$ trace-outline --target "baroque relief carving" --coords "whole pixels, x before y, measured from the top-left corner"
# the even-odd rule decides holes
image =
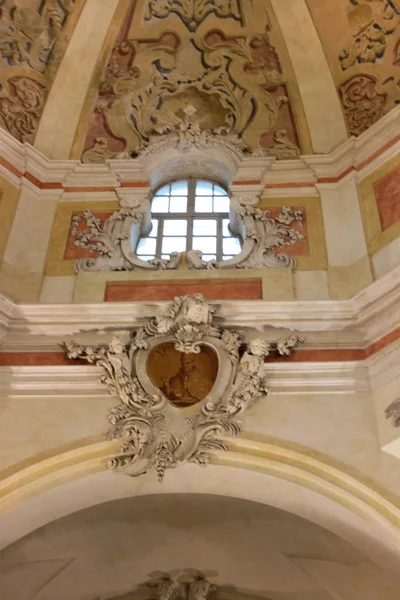
[[[343,71],[358,63],[374,63],[385,55],[387,44],[387,36],[393,34],[400,23],[400,3],[396,0],[349,0],[350,5],[348,12],[348,16],[353,35],[353,40],[351,44],[340,53],[339,58]]]
[[[149,218],[149,202],[136,198],[120,199],[120,208],[108,218],[104,224],[89,210],[73,217],[71,231],[71,235],[76,237],[74,245],[88,250],[98,255],[97,258],[86,258],[77,260],[75,264],[75,272],[94,271],[129,271],[137,269],[158,270],[177,269],[182,261],[182,253],[171,253],[169,260],[158,258],[149,261],[145,261],[137,257],[133,250],[141,234],[145,217]],[[272,217],[271,211],[258,209],[259,199],[256,195],[232,197],[231,204],[235,214],[235,230],[240,233],[243,240],[242,251],[232,259],[219,261],[213,260],[207,262],[203,260],[201,251],[194,249],[187,252],[186,259],[189,269],[268,268],[296,267],[295,257],[277,251],[305,238],[301,230],[304,220],[304,212],[288,206],[282,206],[278,215]],[[78,227],[83,219],[87,229],[78,233]],[[240,151],[235,145],[233,136],[233,151]],[[198,140],[206,139],[202,131]],[[179,142],[179,138],[171,138]],[[193,143],[198,141],[195,136]]]
[[[130,271],[139,268],[150,270],[176,269],[179,265],[182,257],[179,253],[171,253],[169,260],[156,258],[150,261],[143,261],[132,252],[132,241],[140,236],[141,228],[148,205],[137,198],[122,198],[120,202],[120,207],[118,211],[112,214],[102,227],[100,220],[89,210],[73,217],[72,222],[71,235],[77,237],[73,245],[87,249],[99,256],[97,258],[79,259],[75,264],[75,272],[92,271]],[[85,222],[87,230],[77,233],[82,218]]]
[[[45,101],[47,93],[46,88],[36,81],[27,77],[20,77],[16,76],[9,79],[7,83],[0,92],[0,114],[6,127],[11,134],[21,142],[33,142]]]
[[[356,75],[348,80],[339,87],[339,92],[348,127],[350,134],[357,136],[365,131],[385,114],[386,110],[387,94],[378,92],[377,87],[377,81],[373,76],[360,74],[362,75]]]
[[[240,196],[232,200],[239,222],[242,226],[244,242],[240,254],[229,260],[221,261],[212,260],[207,262],[202,259],[202,253],[197,250],[192,250],[187,253],[188,268],[200,269],[251,268],[270,268],[289,267],[294,268],[296,264],[295,258],[286,254],[275,252],[279,248],[292,245],[299,240],[304,239],[304,235],[291,225],[303,225],[304,212],[287,206],[282,206],[279,213],[275,218],[271,218],[271,211],[258,209],[257,207],[259,200],[257,196]]]
[[[61,31],[69,13],[74,8],[75,0],[31,0],[27,6],[13,0],[1,0],[0,5],[0,54],[6,66],[29,67],[40,73],[44,73],[48,65],[49,60]]]
[[[172,579],[168,573],[151,581],[147,585],[155,590],[155,600],[207,600],[210,594],[216,590],[215,586],[209,582],[207,578],[202,573],[198,573],[194,576],[184,572],[181,577]]]
[[[154,17],[162,19],[167,17],[172,13],[176,13],[190,31],[195,31],[208,15],[213,13],[216,17],[223,18],[231,18],[238,21],[242,21],[243,17],[241,11],[240,0],[205,0],[149,0],[144,19],[149,20]]]
[[[193,36],[180,37],[168,31],[155,42],[132,40],[120,40],[114,49],[99,91],[94,120],[82,158],[84,162],[95,162],[118,155],[121,141],[125,144],[124,152],[129,154],[143,148],[155,134],[178,127],[184,120],[182,108],[190,104],[195,108],[200,130],[226,129],[242,138],[245,145],[255,148],[266,147],[277,158],[297,158],[300,154],[294,120],[290,110],[285,78],[275,48],[271,45],[267,32],[263,35],[230,38],[218,31],[211,31],[203,37]],[[181,16],[212,12],[222,19],[222,14],[231,9],[235,2],[203,2],[192,1],[188,2],[149,2],[149,11],[164,15],[165,20],[170,14],[179,10]]]
[[[191,297],[180,297],[164,312],[131,334],[114,338],[106,348],[86,347],[69,341],[65,345],[68,357],[72,359],[80,358],[101,367],[103,371],[102,381],[111,395],[116,396],[121,404],[110,410],[109,419],[111,426],[108,437],[112,440],[121,440],[121,452],[109,461],[109,468],[130,476],[138,476],[155,469],[159,480],[163,480],[166,470],[187,462],[204,466],[210,461],[210,452],[227,450],[226,442],[220,436],[227,435],[237,436],[242,432],[242,426],[238,418],[253,403],[269,392],[264,371],[264,359],[274,352],[288,356],[302,340],[294,335],[273,342],[253,338],[244,348],[244,341],[238,331],[221,328],[213,323],[214,310],[201,294]],[[214,357],[217,373],[210,390],[203,386],[204,375],[196,359],[206,347]],[[159,374],[163,368],[169,370],[169,377],[156,381],[151,371],[150,357],[155,353],[158,361],[154,371]],[[177,356],[181,356],[176,369],[171,372]]]
[[[395,427],[400,427],[400,399],[398,399],[394,401],[386,408],[385,413],[386,420],[391,419],[392,425]]]
[[[60,57],[61,36],[70,14],[81,0],[33,0],[29,2],[22,2],[15,0],[0,0],[0,66],[3,67],[0,88],[0,124],[20,141],[33,143],[48,92],[50,80],[54,74],[54,70],[50,73],[49,69],[50,61],[55,66]]]

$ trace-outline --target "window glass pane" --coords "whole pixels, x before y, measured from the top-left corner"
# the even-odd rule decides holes
[[[188,192],[188,182],[186,181],[176,181],[178,182],[173,182],[171,185],[171,195],[180,196],[187,196]]]
[[[152,227],[149,237],[157,237],[158,227],[158,219],[152,219],[151,221]]]
[[[229,260],[235,257],[232,255],[223,255],[223,260]]]
[[[154,257],[154,255],[156,251],[156,239],[154,238],[142,238],[139,242],[137,249],[137,254],[146,255],[150,255],[151,253]]]
[[[205,253],[216,253],[216,237],[193,237],[193,241],[192,246],[194,250],[199,250]]]
[[[193,222],[193,236],[209,235],[214,236],[217,234],[217,221],[213,219],[195,219]]]
[[[169,254],[172,252],[181,252],[186,250],[186,237],[164,237],[162,243],[162,254]]]
[[[232,238],[224,238],[223,241],[223,253],[226,254],[235,255],[239,253],[241,249],[241,247],[239,239],[234,237],[230,237]]]
[[[232,235],[231,234],[229,230],[229,226],[230,220],[228,219],[223,219],[222,224],[222,232],[224,237],[228,237]]]
[[[204,212],[212,213],[212,196],[206,197],[200,197],[196,196],[195,201],[195,212],[199,213]]]
[[[212,192],[213,185],[211,182],[203,181],[197,181],[196,184],[196,196],[205,196],[212,195],[213,191]]]
[[[168,236],[186,236],[187,232],[187,220],[165,219],[163,229],[163,235]]]
[[[227,192],[221,187],[215,184],[214,185],[214,195],[218,195],[220,196],[227,195]]]
[[[187,197],[183,196],[171,196],[170,201],[170,205],[169,212],[176,213],[183,213],[187,211]]]
[[[168,254],[161,254],[161,258],[164,259],[169,259],[170,257],[170,255]]]
[[[214,212],[227,213],[229,213],[230,207],[230,200],[228,196],[216,196],[214,199]]]
[[[170,186],[169,185],[165,185],[157,191],[156,195],[159,196],[165,195],[169,195]]]
[[[212,260],[216,260],[216,255],[208,254],[203,254],[202,257],[203,260],[207,261]]]
[[[151,211],[154,213],[167,213],[168,211],[169,197],[167,196],[155,196],[153,199],[151,207]]]

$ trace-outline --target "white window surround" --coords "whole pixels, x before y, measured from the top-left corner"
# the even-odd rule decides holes
[[[201,130],[194,121],[190,120],[183,127],[153,136],[150,141],[137,155],[141,171],[150,182],[150,192],[174,180],[193,179],[213,181],[224,188],[231,197],[229,229],[243,240],[241,251],[237,255],[225,260],[204,260],[201,250],[191,249],[186,252],[186,261],[189,269],[269,268],[294,267],[296,263],[294,258],[279,251],[282,247],[293,244],[303,237],[301,230],[304,214],[289,207],[282,207],[280,213],[274,216],[269,211],[258,208],[263,185],[239,186],[231,185],[235,175],[245,167],[249,177],[265,169],[268,158],[250,152],[241,139],[228,131],[218,131]],[[89,210],[82,214],[91,233],[77,234],[77,245],[87,248],[95,248],[99,257],[78,260],[75,265],[76,271],[130,271],[138,269],[151,270],[178,269],[182,259],[182,252],[169,252],[169,258],[163,257],[167,252],[148,260],[143,260],[132,250],[137,248],[140,238],[148,236],[151,230],[151,211],[148,190],[125,190],[118,191],[121,208],[106,221],[102,229],[98,223],[93,229],[94,216]]]

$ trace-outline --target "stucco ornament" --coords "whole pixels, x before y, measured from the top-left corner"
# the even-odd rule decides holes
[[[187,462],[205,465],[210,461],[210,452],[228,450],[222,435],[238,436],[243,429],[238,418],[253,403],[269,392],[264,370],[264,359],[273,352],[289,354],[302,340],[292,335],[276,342],[254,339],[246,346],[239,332],[218,326],[213,323],[215,309],[198,293],[192,297],[179,297],[163,312],[141,328],[135,330],[125,341],[120,337],[115,337],[107,347],[81,346],[72,341],[65,343],[68,357],[72,359],[80,358],[103,368],[102,384],[121,402],[109,412],[110,440],[121,440],[121,451],[109,461],[108,468],[130,476],[137,476],[155,470],[161,482],[167,470]],[[206,364],[215,369],[215,376],[207,389],[207,381],[211,376]]]
[[[184,572],[181,577],[173,579],[168,573],[148,583],[148,587],[155,588],[155,600],[207,600],[210,594],[217,589],[202,573],[190,576]]]
[[[387,419],[391,419],[392,425],[395,427],[400,427],[400,399],[398,399],[394,401],[386,408],[385,413],[386,420]]]
[[[156,17],[161,19],[166,18],[172,13],[177,14],[190,31],[195,31],[200,23],[209,15],[213,13],[216,17],[225,18],[231,18],[235,20],[242,21],[243,18],[241,14],[239,0],[207,0],[207,3],[202,0],[149,0],[145,17],[146,20]]]
[[[171,253],[169,260],[156,258],[150,261],[141,260],[132,250],[141,234],[146,214],[149,214],[149,206],[147,201],[135,197],[131,198],[121,198],[119,210],[111,215],[104,224],[89,210],[75,216],[72,220],[71,235],[76,237],[74,245],[89,250],[98,255],[97,258],[78,259],[75,264],[75,272],[92,271],[131,271],[136,269],[159,270],[173,269],[177,268],[181,260],[181,253]],[[81,221],[85,222],[86,228],[82,231],[78,231]]]
[[[282,206],[278,215],[273,218],[271,211],[258,209],[259,198],[254,195],[245,196],[232,197],[231,204],[237,218],[236,229],[241,235],[244,241],[241,252],[230,260],[212,261],[204,261],[201,252],[195,249],[188,252],[186,257],[189,268],[196,269],[256,268],[270,268],[289,267],[294,268],[296,264],[295,258],[277,250],[292,245],[304,238],[302,231],[304,215],[303,211],[287,206]]]
[[[189,151],[194,148],[201,150],[216,149],[220,149],[231,155],[232,157],[240,160],[246,156],[251,154],[251,150],[237,134],[232,133],[231,129],[227,127],[222,127],[211,130],[209,129],[202,129],[199,122],[195,116],[197,110],[193,105],[189,105],[183,109],[184,117],[179,123],[157,129],[155,135],[151,136],[148,143],[133,154],[143,157],[171,150],[177,150],[184,153]]]

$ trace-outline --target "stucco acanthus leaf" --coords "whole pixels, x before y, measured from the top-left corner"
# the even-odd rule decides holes
[[[188,252],[186,258],[189,268],[199,269],[250,268],[264,268],[295,267],[296,263],[295,258],[284,253],[278,253],[277,250],[294,244],[298,241],[304,239],[304,235],[301,230],[304,222],[304,212],[288,206],[282,206],[278,215],[272,216],[271,211],[258,209],[250,197],[243,196],[236,198],[235,212],[242,226],[244,241],[241,253],[229,260],[223,261],[204,261],[201,252],[195,249]]]
[[[353,39],[350,45],[342,50],[339,56],[339,60],[344,71],[358,63],[374,63],[385,55],[387,44],[387,37],[394,33],[400,23],[400,6],[397,0],[380,0],[376,1],[366,0],[349,0],[348,18],[353,35]]]
[[[251,150],[238,135],[232,133],[231,129],[227,127],[220,127],[212,130],[208,129],[202,129],[199,122],[194,116],[197,111],[193,106],[190,105],[183,109],[185,116],[181,122],[169,126],[165,126],[156,130],[155,134],[150,137],[149,142],[136,151],[135,155],[143,157],[166,152],[169,150],[176,150],[183,153],[187,152],[194,148],[201,150],[217,149],[222,150],[234,158],[241,160],[244,157],[251,154]]]
[[[129,271],[137,269],[158,270],[174,269],[179,266],[181,259],[181,253],[171,253],[170,259],[155,258],[149,261],[142,261],[132,250],[131,244],[132,230],[135,225],[138,237],[140,233],[140,227],[147,209],[138,198],[122,198],[120,202],[120,209],[114,213],[102,224],[100,219],[95,216],[89,209],[72,217],[71,235],[75,237],[74,245],[88,250],[98,255],[97,258],[78,259],[75,264],[75,272],[94,271]],[[85,224],[85,229],[79,232],[79,228],[82,220]]]
[[[195,31],[199,25],[208,15],[213,14],[217,17],[222,18],[231,18],[238,21],[242,20],[239,0],[209,0],[205,3],[204,0],[149,0],[145,16],[145,21],[155,17],[161,19],[167,18],[172,13],[176,13],[190,31]]]
[[[387,419],[391,419],[392,425],[395,427],[400,427],[400,399],[398,399],[394,401],[386,408],[385,413],[386,420]]]
[[[148,587],[155,588],[155,600],[207,600],[208,596],[216,589],[201,572],[195,576],[191,576],[189,581],[182,582],[177,579],[173,579],[167,574],[155,580],[148,583]],[[188,574],[184,573],[185,580],[188,580]]]
[[[0,54],[6,66],[31,68],[40,73],[45,73],[56,43],[68,16],[74,7],[75,0],[33,0],[24,6],[20,2],[13,0],[7,0],[1,3],[0,22]]]
[[[85,150],[82,157],[84,162],[99,162],[110,157],[135,156],[139,153],[143,158],[155,152],[162,152],[171,148],[178,148],[184,151],[189,147],[215,147],[219,142],[236,154],[241,139],[240,153],[248,147],[261,149],[264,133],[271,133],[273,149],[265,151],[265,155],[279,158],[297,158],[300,154],[293,131],[276,129],[281,110],[290,102],[286,92],[286,80],[274,47],[269,43],[268,35],[231,40],[222,36],[209,45],[202,37],[194,45],[189,38],[184,38],[173,48],[160,45],[156,46],[125,39],[124,44],[132,50],[128,71],[116,68],[114,54],[101,87],[108,93],[99,95],[97,107],[103,115],[109,131],[108,137],[99,136],[99,131],[93,137],[93,146]],[[187,125],[182,120],[182,108],[189,104],[197,110],[198,120]],[[173,12],[171,2],[157,2],[157,11],[167,15]],[[213,2],[206,2],[206,12],[222,10],[225,1]],[[115,147],[119,146],[118,140],[126,140],[123,152],[113,150],[110,143],[113,138]],[[177,10],[197,0],[173,3]],[[149,11],[155,10],[156,1],[149,4]],[[285,126],[291,128],[293,124],[284,119]],[[229,0],[230,10],[235,3]],[[197,4],[204,9],[204,1]]]
[[[302,340],[292,335],[285,340],[270,342],[255,338],[246,345],[239,332],[213,324],[214,308],[198,293],[194,297],[180,296],[163,312],[135,331],[124,341],[119,337],[113,338],[107,347],[81,346],[72,341],[64,344],[70,359],[83,359],[102,368],[102,381],[110,394],[118,399],[119,404],[109,411],[110,440],[121,440],[120,452],[109,461],[109,468],[131,476],[137,476],[153,470],[161,481],[166,471],[187,462],[203,465],[208,464],[212,452],[227,450],[227,444],[220,436],[235,436],[241,434],[241,422],[237,419],[253,403],[269,392],[263,362],[273,351],[287,356]],[[157,387],[150,378],[147,365],[150,352],[166,342],[174,345],[176,351],[196,355],[204,345],[216,354],[218,369],[216,378],[209,392],[201,399],[196,399],[189,407],[180,408],[170,402],[163,387]]]

